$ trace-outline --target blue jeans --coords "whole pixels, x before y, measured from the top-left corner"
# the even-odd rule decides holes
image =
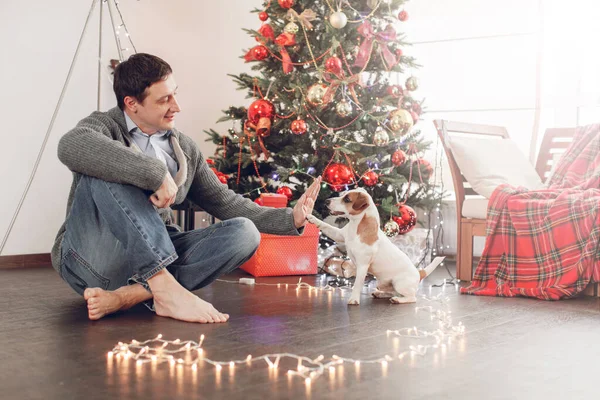
[[[214,224],[206,228],[182,233],[174,226],[166,226],[149,199],[150,193],[133,186],[111,183],[84,175],[77,186],[71,210],[66,222],[66,231],[62,244],[61,277],[81,296],[86,288],[98,287],[107,290],[114,290],[128,284],[140,283],[150,291],[147,280],[164,268],[168,269],[182,286],[191,291],[201,288],[211,283],[220,276],[237,268],[254,254],[260,241],[260,236],[254,224],[248,218],[235,218]]]

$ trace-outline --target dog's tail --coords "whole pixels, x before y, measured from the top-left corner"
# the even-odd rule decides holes
[[[420,280],[422,280],[426,277],[430,275],[443,261],[446,257],[436,257],[428,266],[423,269],[420,269],[419,272],[420,276]]]

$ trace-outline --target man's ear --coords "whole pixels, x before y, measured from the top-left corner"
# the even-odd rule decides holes
[[[367,195],[364,194],[359,192],[355,200],[354,200],[352,208],[356,211],[361,211],[368,207],[368,199]]]
[[[132,96],[126,96],[123,100],[126,109],[130,111],[131,112],[135,113],[137,112],[137,108],[138,102],[136,98]]]

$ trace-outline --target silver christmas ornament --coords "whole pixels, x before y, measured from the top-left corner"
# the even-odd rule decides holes
[[[284,26],[284,32],[291,34],[295,34],[298,33],[299,29],[299,27],[296,23],[292,22],[290,22]]]
[[[391,220],[389,220],[384,226],[383,230],[386,236],[390,237],[394,237],[398,235],[399,231],[399,226],[395,221]]]
[[[418,89],[418,81],[416,77],[412,77],[411,75],[406,81],[405,85],[407,90],[412,91],[414,91]]]
[[[344,100],[343,100],[336,104],[336,111],[337,115],[341,117],[345,117],[349,116],[352,112],[352,106],[348,101]]]
[[[385,130],[380,126],[376,129],[376,130],[373,136],[373,143],[377,146],[384,146],[388,144],[390,139],[389,140],[389,136]]]
[[[337,11],[337,12],[332,13],[329,19],[332,26],[337,29],[341,29],[345,27],[347,24],[348,20],[346,14],[341,11]]]

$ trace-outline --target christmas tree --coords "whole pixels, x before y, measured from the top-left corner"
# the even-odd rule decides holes
[[[424,105],[414,94],[418,87],[417,78],[406,72],[417,67],[415,60],[404,51],[408,46],[400,32],[409,15],[403,8],[404,0],[272,0],[263,3],[263,8],[254,10],[262,23],[259,29],[245,31],[257,41],[243,56],[246,62],[251,62],[256,75],[245,74],[231,75],[240,89],[248,92],[248,105],[230,107],[219,121],[234,121],[226,136],[214,130],[207,132],[218,149],[210,161],[222,181],[235,191],[256,200],[264,192],[286,194],[292,207],[315,177],[322,175],[324,181],[314,213],[322,219],[328,215],[324,200],[344,190],[362,187],[370,193],[380,212],[382,227],[391,236],[411,230],[417,222],[414,208],[432,209],[440,199],[431,180],[433,168],[422,156],[431,143],[425,140],[417,125]]]

